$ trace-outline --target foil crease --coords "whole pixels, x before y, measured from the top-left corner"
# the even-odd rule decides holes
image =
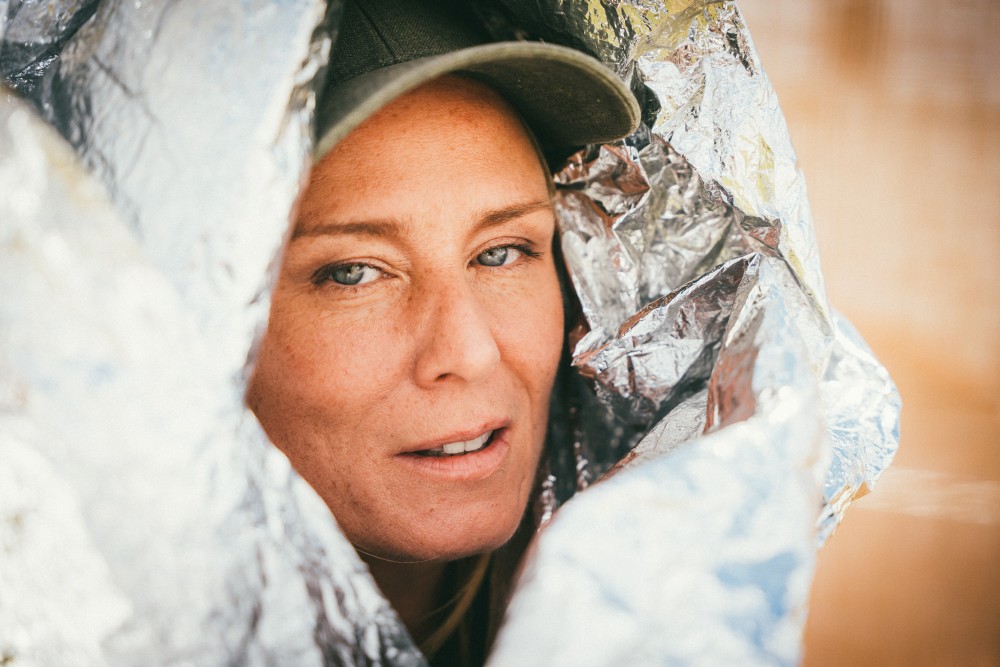
[[[0,127],[0,172],[3,176],[0,248],[0,385],[4,474],[16,480],[2,495],[0,530],[8,551],[0,561],[0,581],[16,583],[0,592],[0,661],[9,665],[353,664],[419,665],[425,662],[320,499],[265,437],[242,402],[247,355],[266,317],[270,272],[310,155],[314,79],[324,69],[339,8],[320,2],[107,2],[60,53],[33,91],[35,107],[70,142],[74,156],[21,101],[4,91]],[[48,607],[62,610],[41,620]],[[16,493],[39,485],[36,494]]]
[[[57,2],[33,0],[3,0],[0,4],[0,74],[10,85],[23,94],[29,94],[48,68],[55,62],[63,46],[94,13],[100,0],[78,0],[66,2]]]
[[[648,94],[642,127],[622,143],[583,150],[556,176],[562,248],[587,326],[573,353],[573,365],[594,382],[605,420],[637,444],[608,471],[606,438],[588,439],[586,430],[575,431],[573,469],[562,474],[602,482],[558,507],[563,498],[543,495],[538,515],[552,518],[538,538],[490,664],[796,664],[801,656],[801,638],[816,546],[830,535],[853,499],[868,492],[894,455],[898,442],[899,397],[893,383],[854,330],[826,302],[804,184],[773,89],[764,75],[736,5],[724,2],[617,3],[607,12],[629,18],[635,33],[615,40],[635,45],[634,76]],[[595,19],[588,34],[606,34],[606,21]],[[539,3],[544,10],[567,11],[567,3]]]
[[[241,403],[250,358],[266,317],[271,276],[309,155],[315,90],[335,37],[340,5],[316,0],[0,2],[0,71],[21,96],[0,92],[0,420],[0,665],[295,664],[419,665],[425,662],[323,504],[268,441]],[[584,320],[571,355],[580,376],[553,419],[554,440],[534,509],[541,524],[489,664],[796,664],[816,551],[854,499],[872,488],[897,447],[899,398],[889,377],[853,328],[826,303],[805,188],[780,110],[735,3],[703,1],[476,0],[475,7],[497,38],[538,38],[574,46],[599,57],[628,81],[643,107],[643,125],[625,141],[579,151],[555,177],[562,248]]]

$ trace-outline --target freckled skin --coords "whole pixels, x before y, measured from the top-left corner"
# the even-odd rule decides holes
[[[270,319],[247,398],[269,436],[326,502],[350,540],[362,551],[389,559],[449,561],[498,548],[510,538],[520,521],[533,484],[546,429],[548,405],[562,344],[563,321],[559,287],[551,250],[555,222],[550,208],[542,207],[493,226],[479,226],[483,212],[549,198],[547,180],[528,135],[507,104],[486,86],[456,77],[444,77],[403,96],[364,122],[316,165],[299,204],[296,232],[287,249],[273,297]],[[399,463],[399,452],[498,419],[509,421],[509,452],[495,475],[474,481],[430,479]],[[374,265],[376,278],[347,289],[333,280],[316,281],[317,270],[346,263]],[[342,223],[391,219],[399,223],[393,235],[308,233]],[[539,257],[509,250],[510,263],[496,268],[478,262],[485,249],[514,244],[528,245]]]

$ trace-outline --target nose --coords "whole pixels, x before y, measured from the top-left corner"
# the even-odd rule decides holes
[[[421,307],[423,317],[413,318],[423,323],[422,331],[418,333],[415,366],[415,382],[420,386],[429,388],[449,379],[459,379],[469,382],[477,382],[490,376],[500,363],[500,352],[486,312],[472,286],[460,280],[459,284],[434,286],[427,289]]]

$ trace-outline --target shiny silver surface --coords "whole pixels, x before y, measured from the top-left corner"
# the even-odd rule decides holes
[[[631,2],[607,10],[643,32],[634,40],[636,71],[660,103],[647,125],[621,145],[584,151],[557,176],[563,248],[589,329],[574,349],[574,365],[596,384],[598,397],[613,410],[615,420],[649,432],[598,485],[570,499],[542,530],[490,664],[796,664],[801,656],[801,636],[816,546],[830,534],[854,497],[866,493],[892,458],[898,443],[899,397],[889,377],[857,335],[826,303],[804,186],[778,105],[736,7],[730,3],[669,3],[657,10]],[[600,454],[604,444],[583,438],[576,443],[576,477],[598,479],[607,467]]]
[[[324,505],[265,438],[242,404],[244,364],[266,314],[269,265],[278,252],[309,154],[313,79],[330,51],[322,2],[131,2],[106,2],[47,70],[36,102],[110,194],[113,210],[85,172],[20,101],[4,94],[0,173],[4,174],[0,281],[4,286],[0,320],[3,411],[4,472],[18,480],[0,508],[5,547],[0,580],[19,582],[0,594],[0,654],[6,664],[184,665],[191,664],[423,664],[420,657]],[[42,616],[50,606],[62,613]]]
[[[421,664],[420,657],[324,505],[265,438],[242,404],[246,360],[266,317],[269,277],[308,158],[315,77],[325,63],[338,10],[316,0],[167,2],[105,0],[25,93],[71,144],[86,170],[21,101],[6,95],[0,105],[0,184],[6,195],[0,203],[0,447],[4,449],[0,499],[0,584],[1,656],[12,664],[100,664]],[[623,143],[580,151],[556,177],[563,250],[588,330],[575,344],[572,363],[594,388],[569,399],[556,428],[568,438],[551,456],[536,509],[546,523],[533,548],[490,664],[794,664],[800,657],[801,632],[816,549],[856,495],[867,492],[892,457],[898,437],[898,396],[886,373],[853,331],[826,304],[804,186],[775,97],[732,2],[650,3],[540,2],[530,10],[512,3],[480,3],[498,36],[511,29],[588,49],[626,77],[644,100],[646,125]],[[53,35],[59,24],[37,23],[39,33]],[[112,205],[84,170],[102,181]]]

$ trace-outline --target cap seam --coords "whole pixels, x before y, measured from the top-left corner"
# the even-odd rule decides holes
[[[393,64],[398,64],[398,55],[395,50],[380,32],[374,20],[367,10],[364,8],[364,3],[355,3],[356,9],[362,13],[372,28],[372,30],[386,50],[389,54]]]

